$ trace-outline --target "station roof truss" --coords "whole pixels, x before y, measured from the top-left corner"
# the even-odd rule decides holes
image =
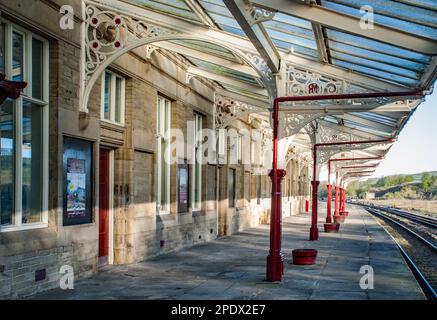
[[[166,50],[177,54],[187,62],[186,84],[196,77],[211,80],[215,87],[216,95],[210,99],[214,104],[215,123],[217,128],[225,128],[232,120],[244,115],[255,113],[269,123],[272,100],[278,96],[341,94],[372,92],[404,92],[417,90],[430,94],[437,74],[437,2],[426,0],[408,1],[348,0],[108,0],[83,0],[85,29],[83,43],[84,49],[83,92],[82,109],[86,111],[87,98],[99,72],[116,59],[117,55],[146,45],[147,59],[153,60],[153,50]],[[424,97],[396,97],[335,101],[331,100],[281,104],[280,138],[294,137],[288,143],[304,150],[321,141],[339,141],[372,140],[396,138]],[[392,144],[354,151],[355,154],[385,156]],[[102,38],[102,25],[115,29],[113,39]]]

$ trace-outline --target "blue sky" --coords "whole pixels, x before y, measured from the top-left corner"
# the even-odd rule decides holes
[[[410,118],[406,125],[398,137],[398,141],[394,144],[375,172],[373,177],[379,177],[388,175],[417,173],[425,171],[433,171],[437,170],[437,90],[434,90],[433,94],[426,97],[426,101],[422,103]]]

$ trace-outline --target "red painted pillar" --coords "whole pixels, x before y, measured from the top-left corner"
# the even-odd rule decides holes
[[[330,166],[331,162],[329,159],[328,166],[328,174],[327,193],[327,212],[326,223],[332,223],[331,211],[332,195],[332,186],[330,182],[330,177],[331,173],[330,169],[332,168]]]
[[[346,205],[347,193],[346,188],[344,188],[344,211],[346,211]]]
[[[327,184],[327,212],[326,223],[332,223],[331,211],[332,193],[332,186],[331,184]]]
[[[346,210],[346,190],[345,188],[341,189],[343,190],[342,205],[342,212],[345,212]]]
[[[273,115],[273,153],[272,170],[270,175],[272,182],[271,209],[270,230],[270,247],[269,254],[267,257],[266,276],[266,280],[273,282],[282,280],[283,270],[283,256],[281,252],[282,222],[282,210],[281,206],[282,200],[281,189],[281,182],[286,173],[286,170],[278,170],[277,165],[278,142],[279,108],[278,102],[275,98],[274,102]]]
[[[339,189],[341,190],[340,197],[340,212],[341,214],[344,210],[344,188]]]
[[[345,189],[343,185],[342,192],[343,190],[342,201],[342,210],[344,213],[345,209]]]
[[[318,195],[317,197],[318,191],[319,181],[313,180],[312,183],[312,219],[310,231],[310,241],[313,241],[318,240],[318,229],[317,225],[318,215]]]
[[[337,186],[335,186],[335,207],[334,216],[339,216],[339,187]]]
[[[270,247],[269,255],[267,258],[267,264],[266,279],[273,282],[277,281],[281,281],[283,273],[283,263],[284,259],[281,250],[282,224],[282,186],[282,179],[286,174],[286,170],[278,169],[275,171],[272,170],[269,175],[272,180],[272,194],[271,217]],[[276,172],[277,176],[274,178]]]

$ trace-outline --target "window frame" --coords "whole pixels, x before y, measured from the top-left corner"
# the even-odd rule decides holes
[[[125,126],[125,112],[126,82],[126,78],[119,74],[110,70],[106,69],[102,74],[101,83],[101,115],[100,117],[102,121],[121,126]],[[106,73],[110,73],[110,80],[109,105],[109,109],[110,119],[106,119],[104,110],[105,104],[105,81]],[[120,108],[120,120],[119,122],[115,120],[115,115],[116,93],[116,82],[117,78],[121,80],[121,85]]]
[[[13,32],[23,35],[23,80],[28,84],[18,99],[12,101],[15,112],[13,127],[14,129],[14,166],[13,170],[14,182],[13,195],[14,209],[12,215],[11,224],[5,225],[0,225],[0,232],[7,232],[41,228],[48,228],[48,183],[49,161],[48,156],[49,150],[49,45],[49,41],[20,26],[0,17],[0,23],[4,25],[5,64],[5,68],[4,72],[7,79],[12,79],[13,71]],[[23,156],[22,152],[23,142],[23,110],[24,100],[42,107],[42,118],[43,124],[41,129],[43,150],[42,151],[42,164],[41,221],[32,223],[22,223],[22,219],[23,213],[22,209],[23,165]],[[41,41],[43,46],[42,59],[42,87],[42,99],[35,98],[31,95],[33,86],[32,79],[32,38]]]
[[[165,140],[167,139],[170,144],[170,138],[165,136],[165,132],[160,132],[161,124],[164,124],[168,130],[171,129],[171,112],[172,106],[170,100],[158,95],[156,113],[156,126],[157,148],[156,158],[157,174],[156,210],[157,215],[170,214],[170,172],[171,168],[170,163],[163,164],[161,160],[163,153],[166,152],[169,160],[170,158],[171,152],[170,148],[164,149],[162,148],[166,145]],[[162,202],[163,197],[162,190],[162,175],[163,165],[167,166],[166,167],[165,177],[166,189],[165,202],[163,206]],[[164,122],[167,117],[167,123]],[[168,112],[167,116],[164,114]]]
[[[243,135],[239,133],[237,135],[236,141],[237,163],[240,164],[242,163],[243,156],[242,155],[242,143]]]
[[[194,116],[193,149],[193,153],[194,159],[193,168],[191,176],[190,205],[192,211],[200,211],[202,204],[202,163],[197,161],[197,154],[199,151],[202,155],[203,148],[202,144],[203,142],[203,138],[201,134],[203,127],[203,123],[204,117],[201,113],[194,112],[193,118]],[[199,175],[195,174],[198,168]],[[198,201],[196,201],[196,197],[198,197]],[[199,160],[202,161],[202,159]]]

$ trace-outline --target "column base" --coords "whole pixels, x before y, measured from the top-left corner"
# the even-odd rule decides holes
[[[317,226],[312,226],[310,229],[310,238],[309,240],[311,241],[315,241],[319,239],[319,235],[318,228]]]
[[[278,282],[282,281],[282,277],[284,268],[284,259],[282,254],[277,255],[273,256],[271,255],[267,256],[267,265],[266,280],[272,282]]]

